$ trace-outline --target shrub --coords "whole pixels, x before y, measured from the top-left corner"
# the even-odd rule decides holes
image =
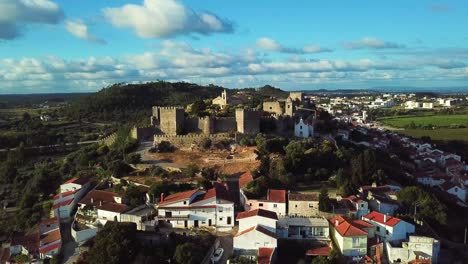
[[[209,138],[206,138],[202,139],[200,143],[200,147],[206,150],[207,149],[211,148],[212,144],[212,140]]]

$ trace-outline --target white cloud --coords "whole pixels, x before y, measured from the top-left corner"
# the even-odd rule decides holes
[[[0,0],[0,39],[4,39],[9,40],[17,38],[21,33],[23,27],[32,24],[58,24],[64,17],[63,10],[55,3],[48,0]]]
[[[361,83],[378,85],[394,81],[402,82],[443,80],[449,82],[460,82],[468,80],[468,67],[464,66],[468,60],[452,61],[444,58],[444,54],[430,59],[416,56],[397,60],[384,60],[363,58],[354,60],[332,60],[328,59],[312,60],[293,60],[265,56],[250,50],[235,52],[225,52],[204,48],[195,48],[184,42],[165,41],[153,50],[139,54],[130,54],[119,58],[107,57],[90,57],[83,59],[67,60],[55,57],[13,59],[9,58],[0,60],[0,93],[21,91],[26,92],[54,92],[68,90],[96,90],[109,84],[121,82],[142,82],[160,79],[171,81],[178,80],[199,81],[220,84],[230,87],[252,87],[268,83],[277,84],[282,87],[291,87],[297,84],[304,88],[308,85],[319,85],[343,84],[356,86]]]
[[[357,41],[346,42],[342,45],[347,49],[355,50],[356,49],[396,49],[405,48],[405,46],[404,45],[393,42],[384,41],[373,37],[365,37]]]
[[[89,32],[88,27],[86,24],[79,20],[68,20],[65,22],[65,26],[66,30],[76,37],[91,42],[101,44],[107,44],[105,40],[94,35]]]
[[[206,35],[222,32],[227,33],[233,32],[233,26],[232,22],[220,18],[214,14],[207,12],[198,12],[187,7],[175,0],[144,0],[143,5],[128,4],[117,8],[105,8],[103,11],[105,18],[113,25],[120,28],[132,28],[140,38],[153,38],[168,37],[196,33]]]
[[[333,50],[326,48],[324,48],[318,45],[309,45],[302,48],[297,48],[287,47],[279,43],[275,40],[270,38],[262,37],[264,38],[259,38],[256,42],[256,46],[261,49],[265,50],[270,51],[285,53],[297,54],[314,53],[330,52]]]

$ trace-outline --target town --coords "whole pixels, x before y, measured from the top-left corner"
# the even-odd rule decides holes
[[[466,108],[468,97],[429,97],[425,95],[393,93],[342,96],[311,94],[300,92],[283,93],[287,98],[269,97],[255,107],[248,106],[255,95],[241,91],[234,93],[226,89],[217,97],[185,106],[153,106],[148,126],[129,128],[123,136],[124,141],[133,140],[126,160],[129,165],[118,164],[113,174],[99,176],[76,176],[62,183],[54,196],[49,219],[43,218],[34,230],[4,238],[0,254],[2,262],[30,260],[48,260],[66,257],[68,262],[85,261],[93,247],[105,246],[101,234],[107,232],[130,232],[133,239],[126,237],[128,243],[134,243],[146,248],[166,248],[174,241],[178,241],[173,250],[177,263],[192,263],[186,259],[195,258],[197,263],[331,263],[443,263],[452,256],[453,260],[466,259],[466,214],[454,222],[455,211],[468,209],[468,167],[464,156],[441,149],[428,138],[417,139],[387,125],[382,109],[396,108],[401,112],[420,108],[424,111],[454,112],[449,118]],[[122,140],[122,133],[116,132],[94,143],[89,151],[108,153]],[[155,258],[164,261],[173,257],[158,251]],[[132,257],[144,258],[139,249],[134,249]],[[464,129],[462,124],[451,129]],[[204,242],[196,242],[203,236]]]

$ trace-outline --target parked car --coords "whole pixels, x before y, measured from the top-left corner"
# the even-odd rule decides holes
[[[223,248],[219,248],[215,250],[211,259],[213,264],[214,264],[221,260],[222,256],[223,256],[224,250]]]

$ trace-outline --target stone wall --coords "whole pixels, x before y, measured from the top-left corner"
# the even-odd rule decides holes
[[[187,135],[154,135],[154,144],[158,144],[163,141],[169,141],[173,145],[178,148],[190,148],[194,146],[199,146],[202,140],[206,138],[210,138],[213,144],[215,144],[224,139],[233,139],[227,134],[214,134],[210,135],[198,134],[191,134]]]
[[[273,113],[278,115],[282,115],[284,112],[284,104],[278,101],[265,101],[267,102],[263,102],[263,111],[270,113]]]
[[[114,143],[117,138],[117,134],[115,133],[112,134],[104,138],[99,141],[100,143],[105,145],[109,147],[110,146]]]
[[[132,128],[131,133],[131,137],[139,141],[144,140],[151,140],[151,139],[155,133],[155,127],[153,126],[150,126],[146,127],[136,127]]]
[[[228,132],[237,131],[237,126],[236,119],[233,117],[226,117],[222,118],[215,118],[214,121],[214,133],[224,133]]]

